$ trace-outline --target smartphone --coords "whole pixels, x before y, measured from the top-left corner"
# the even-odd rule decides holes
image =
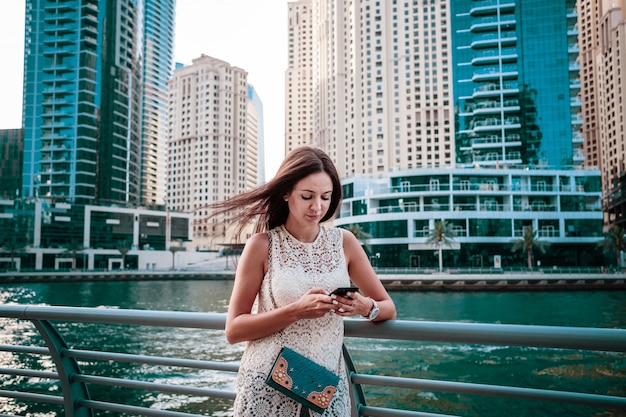
[[[336,289],[330,293],[336,295],[343,297],[346,297],[347,293],[350,292],[356,292],[358,291],[358,287],[340,287]]]

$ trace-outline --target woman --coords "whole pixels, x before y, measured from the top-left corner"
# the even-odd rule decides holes
[[[335,215],[341,201],[341,186],[337,172],[330,158],[321,150],[305,145],[290,152],[271,181],[265,185],[219,204],[219,212],[235,213],[240,225],[256,219],[258,232],[247,241],[238,264],[226,322],[226,337],[229,343],[248,342],[241,360],[235,404],[235,416],[290,416],[311,416],[315,413],[265,384],[265,380],[281,347],[287,346],[340,376],[339,387],[323,416],[349,417],[351,404],[342,353],[343,335],[343,317],[362,316],[377,321],[396,318],[395,306],[372,268],[364,251],[354,235],[343,229],[320,226]],[[359,288],[358,292],[348,294],[344,297],[330,294],[335,288],[348,286],[352,283]]]

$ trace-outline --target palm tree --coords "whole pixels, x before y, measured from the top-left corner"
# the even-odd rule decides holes
[[[517,250],[521,250],[526,253],[527,259],[527,265],[529,269],[532,269],[532,262],[533,252],[535,248],[544,254],[550,243],[548,242],[538,240],[537,232],[533,229],[532,225],[528,225],[523,228],[523,234],[522,238],[513,240],[511,242],[513,245],[511,252],[516,252]]]
[[[604,253],[608,253],[615,250],[616,262],[616,267],[620,268],[621,264],[620,255],[622,250],[626,249],[626,240],[624,236],[624,229],[621,227],[616,225],[612,225],[608,231],[604,235],[604,239],[597,244],[602,247]]]
[[[67,254],[71,256],[72,258],[72,270],[76,270],[76,260],[78,256],[78,253],[81,252],[86,249],[81,243],[75,240],[72,240],[66,244],[65,247],[65,251],[61,253],[63,254]]]
[[[456,235],[452,224],[444,220],[436,221],[435,220],[434,229],[430,230],[430,234],[427,240],[427,244],[432,244],[437,246],[439,259],[439,272],[442,272],[443,268],[442,251],[442,245],[450,246],[454,242],[454,238]]]
[[[121,241],[117,244],[116,248],[120,253],[122,256],[122,263],[121,270],[125,269],[125,264],[126,266],[125,260],[126,256],[131,249],[131,243],[126,240],[122,241]]]
[[[182,246],[182,242],[179,241],[179,246],[170,245],[169,249],[168,249],[172,254],[172,268],[170,269],[174,270],[175,268],[175,257],[177,252],[186,250],[186,248]]]

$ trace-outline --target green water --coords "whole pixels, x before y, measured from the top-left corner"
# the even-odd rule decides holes
[[[360,372],[431,379],[575,391],[626,396],[626,355],[563,350],[356,339],[347,339],[347,344]],[[626,291],[575,291],[571,292],[516,292],[506,293],[444,292],[391,292],[398,309],[398,319],[415,320],[618,328],[626,328]],[[105,306],[138,309],[211,312],[226,313],[232,283],[228,281],[182,281],[70,283],[0,286],[0,303],[43,304],[92,307]],[[191,329],[148,328],[89,324],[59,324],[71,347],[81,348],[97,347],[105,350],[237,362],[243,349],[243,344],[231,346],[224,340],[223,332]],[[590,407],[564,405],[552,402],[515,400],[447,393],[366,387],[367,404],[462,416],[494,417],[507,416],[619,416],[619,412]],[[205,371],[181,371],[152,366],[121,365],[111,370],[110,365],[96,362],[83,365],[87,372],[117,375],[174,384],[234,389],[233,374]],[[91,387],[92,396],[106,395],[129,404],[148,405],[154,408],[189,412],[213,416],[231,416],[229,401],[182,397],[169,394],[154,394],[138,391]],[[40,344],[36,331],[28,323],[0,320],[0,344]],[[34,416],[62,415],[59,409],[0,398],[0,413]],[[22,361],[33,360],[17,355],[1,354],[0,367],[23,367]],[[0,383],[7,389],[23,383],[21,379],[2,377]],[[41,391],[53,393],[57,384],[42,380],[38,384]],[[26,365],[43,369],[53,369],[50,363],[43,361]]]

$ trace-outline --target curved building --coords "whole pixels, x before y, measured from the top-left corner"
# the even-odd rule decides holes
[[[445,220],[452,225],[454,232],[451,245],[444,247],[444,265],[485,267],[494,265],[494,259],[498,259],[498,265],[506,267],[525,267],[524,253],[511,251],[514,241],[521,238],[525,227],[530,226],[537,232],[537,239],[551,244],[545,254],[535,250],[535,263],[544,266],[602,265],[603,256],[596,243],[603,238],[600,174],[597,170],[484,169],[420,169],[392,173],[387,179],[355,177],[342,180],[344,197],[335,225],[347,228],[355,224],[369,236],[364,242],[374,265],[381,266],[435,268],[439,259],[434,255],[437,248],[427,242],[436,221]]]

